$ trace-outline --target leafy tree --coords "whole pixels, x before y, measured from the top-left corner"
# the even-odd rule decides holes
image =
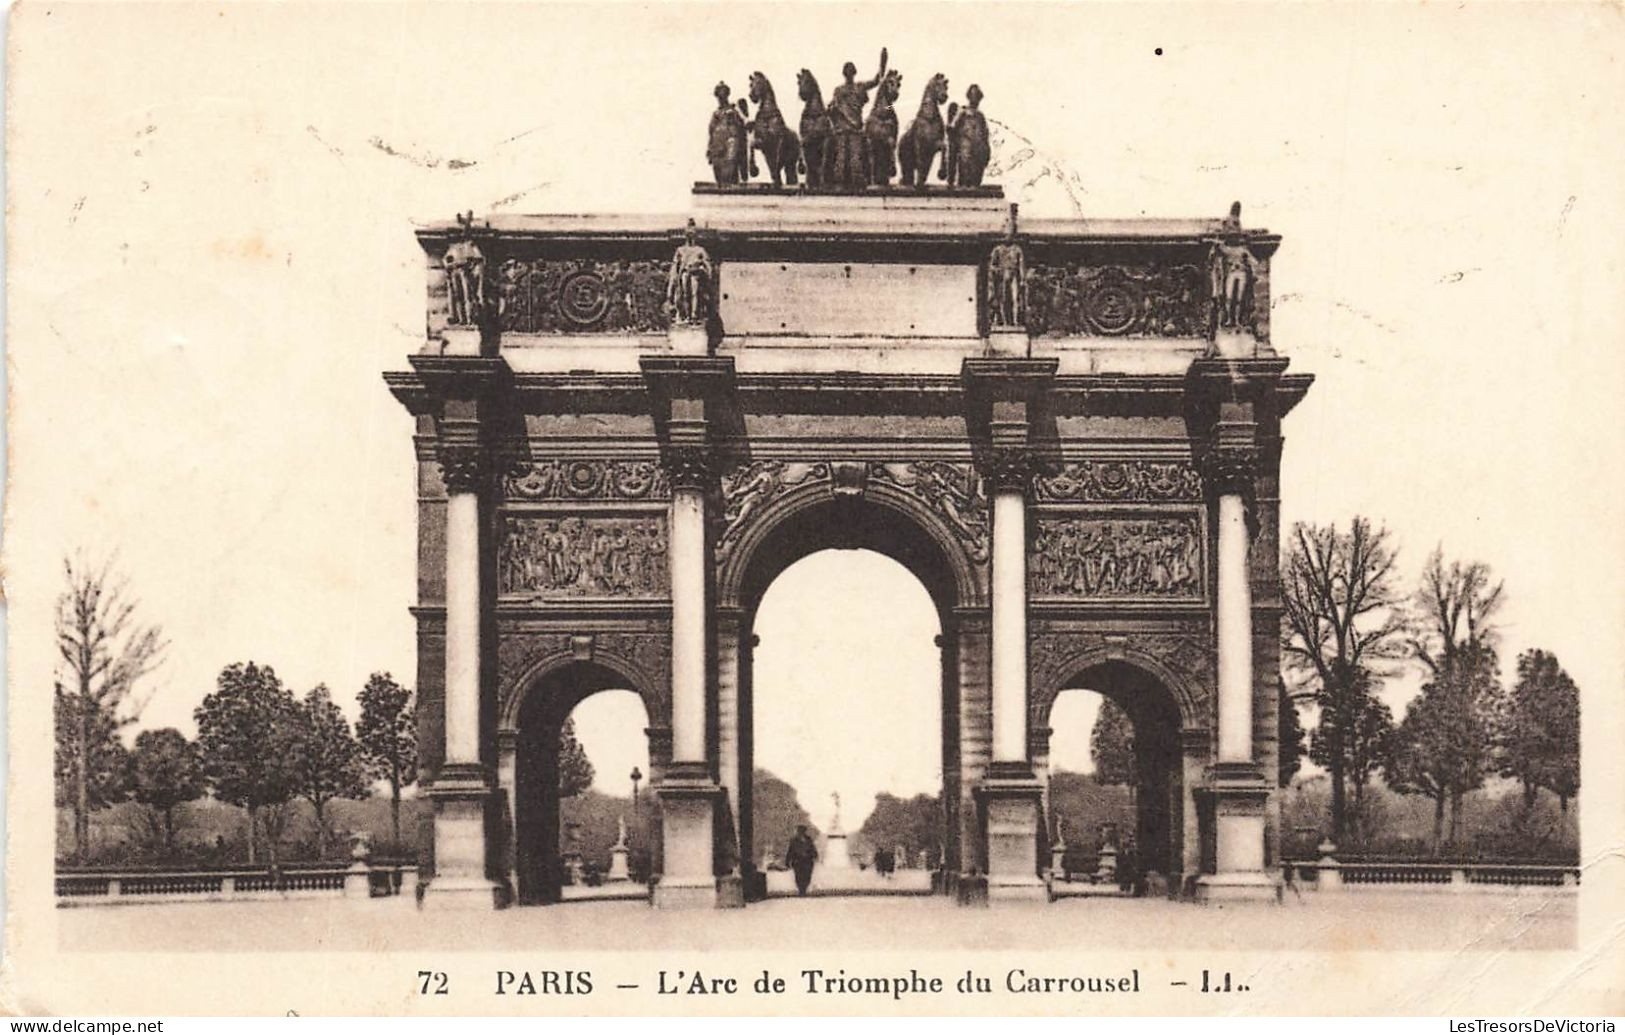
[[[364,799],[368,793],[360,748],[342,711],[332,700],[326,685],[317,685],[300,703],[295,714],[297,725],[294,763],[296,768],[296,793],[310,802],[315,812],[318,836],[324,844],[329,835],[326,819],[326,806],[336,798]]]
[[[918,852],[926,851],[928,859],[941,859],[942,804],[937,796],[922,794],[906,799],[884,792],[876,794],[874,807],[858,829],[858,837],[875,848],[892,848],[901,845],[907,856],[898,860],[898,866],[911,866],[918,858]]]
[[[1579,690],[1555,656],[1541,649],[1524,651],[1517,660],[1517,680],[1508,705],[1503,744],[1502,773],[1521,781],[1525,812],[1533,808],[1538,788],[1545,787],[1558,796],[1562,812],[1566,815],[1569,801],[1579,789]]]
[[[1357,736],[1351,726],[1362,713],[1359,703],[1361,680],[1373,681],[1387,674],[1384,664],[1404,656],[1407,626],[1396,584],[1396,553],[1386,529],[1373,527],[1366,518],[1356,517],[1345,534],[1332,526],[1295,525],[1282,567],[1284,617],[1283,654],[1290,671],[1309,689],[1321,709],[1326,741],[1332,796],[1332,838],[1341,843],[1346,829],[1347,752],[1341,741]]]
[[[1493,650],[1481,644],[1457,649],[1411,702],[1395,736],[1385,770],[1390,785],[1401,793],[1424,794],[1435,802],[1434,847],[1455,841],[1459,832],[1462,795],[1479,788],[1494,766],[1494,737],[1500,692],[1498,668]],[[1448,839],[1443,836],[1444,810],[1448,802],[1451,821]]]
[[[218,799],[247,809],[249,820],[249,864],[255,861],[255,840],[263,814],[270,861],[274,867],[281,833],[286,821],[286,805],[300,789],[299,754],[300,729],[299,704],[270,668],[249,662],[229,665],[218,676],[217,691],[206,696],[193,714],[199,730],[197,742],[206,774]]]
[[[77,695],[65,693],[59,684],[54,692],[55,756],[55,803],[57,807],[74,809],[74,858],[82,864],[88,858],[88,823],[81,827],[76,806],[82,799],[86,811],[100,809],[124,800],[128,795],[128,753],[119,737],[119,724],[108,710],[94,707],[85,723],[80,723],[79,714],[83,699]],[[88,760],[88,765],[81,768],[81,759]]]
[[[765,769],[757,768],[754,772],[752,785],[753,859],[761,859],[764,866],[776,860],[782,862],[785,850],[799,825],[807,826],[810,834],[816,838],[819,832],[807,812],[800,804],[795,788]]]
[[[411,692],[394,681],[390,674],[386,672],[371,675],[359,696],[361,715],[356,730],[363,759],[370,777],[388,781],[391,793],[391,819],[393,842],[397,847],[401,844],[400,821],[401,788],[413,784],[417,777],[417,730]]]
[[[1308,752],[1305,743],[1305,731],[1301,723],[1296,704],[1282,683],[1278,693],[1278,785],[1283,788],[1290,786],[1300,769],[1303,756]]]
[[[1346,689],[1320,710],[1319,722],[1311,739],[1310,758],[1329,771],[1336,768],[1341,772],[1355,799],[1350,828],[1355,839],[1362,837],[1366,788],[1381,766],[1387,761],[1395,730],[1392,710],[1374,694],[1370,678],[1361,671],[1350,681]]]
[[[160,820],[164,849],[171,854],[175,848],[175,812],[179,805],[202,798],[206,781],[196,747],[176,728],[163,728],[141,732],[136,739],[130,767],[134,800],[146,807],[149,815]]]
[[[594,776],[594,768],[576,737],[573,718],[565,718],[559,737],[558,772],[560,798],[573,797],[585,791],[591,786]]]
[[[107,796],[115,782],[107,765],[116,753],[108,746],[109,735],[116,741],[116,730],[137,717],[144,703],[134,700],[139,682],[160,664],[167,646],[159,627],[138,621],[136,604],[125,580],[112,574],[110,561],[98,568],[87,567],[82,560],[68,559],[64,563],[67,588],[56,600],[55,631],[59,658],[56,707],[58,755],[57,775],[69,784],[58,788],[58,798],[73,810],[75,858],[83,864],[88,854],[90,811],[114,799]]]
[[[1096,782],[1105,785],[1128,785],[1131,801],[1137,784],[1136,756],[1133,723],[1127,713],[1108,698],[1103,698],[1091,735],[1091,755],[1094,765]]]

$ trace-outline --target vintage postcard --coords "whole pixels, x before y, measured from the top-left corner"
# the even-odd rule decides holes
[[[1,1009],[22,1015],[889,1014],[1594,1016],[1624,1012],[1623,455],[1625,28],[1619,5],[90,4],[26,0],[11,10],[7,49],[7,841]]]

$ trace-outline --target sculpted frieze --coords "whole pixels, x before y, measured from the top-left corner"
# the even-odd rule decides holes
[[[1087,266],[1075,263],[1064,265],[1032,265],[1027,276],[1028,311],[1025,319],[1031,335],[1073,336],[1205,337],[1210,290],[1202,269],[1193,264],[1163,266],[1141,265],[1113,265]]]
[[[1029,591],[1033,596],[1125,599],[1200,599],[1203,589],[1201,526],[1195,513],[1161,515],[1056,517],[1040,517],[1029,550]]]
[[[582,261],[510,258],[503,262],[498,270],[499,322],[504,332],[563,334],[588,333],[650,333],[666,331],[671,319],[668,303],[670,263],[656,260]]]
[[[507,516],[504,520],[498,563],[498,584],[501,595],[527,595],[543,599],[654,597],[666,595],[668,582],[665,516],[638,517],[576,516],[557,518]]]
[[[1134,460],[1086,460],[1062,464],[1054,472],[1041,474],[1034,480],[1034,496],[1040,502],[1200,502],[1203,498],[1203,486],[1200,474],[1192,464],[1181,461]]]
[[[665,470],[654,460],[547,459],[533,462],[517,462],[506,473],[503,484],[506,497],[513,499],[545,501],[568,500],[665,500],[670,498],[670,484]]]
[[[949,530],[976,564],[986,563],[990,555],[989,503],[982,477],[970,462],[946,461],[798,461],[772,459],[751,462],[726,473],[722,480],[722,529],[717,546],[718,563],[726,560],[756,515],[773,500],[793,488],[826,482],[836,494],[862,494],[870,484],[883,484],[912,495]]]

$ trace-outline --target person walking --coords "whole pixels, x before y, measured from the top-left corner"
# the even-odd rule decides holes
[[[818,858],[818,852],[806,825],[798,825],[796,834],[789,843],[786,854],[786,863],[793,872],[798,895],[805,897],[809,888],[814,865]]]

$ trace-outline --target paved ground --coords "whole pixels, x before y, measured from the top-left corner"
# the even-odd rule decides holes
[[[108,906],[57,910],[62,948],[91,951],[297,951],[318,948],[337,951],[459,950],[766,949],[797,948],[987,950],[1041,947],[1078,949],[1441,950],[1561,949],[1574,946],[1576,897],[1549,893],[1517,896],[1360,892],[1291,897],[1281,906],[1206,907],[1158,900],[1095,897],[967,910],[937,896],[775,898],[744,910],[661,912],[634,901],[577,902],[480,914],[476,923],[463,922],[455,913],[418,913],[409,898]]]

